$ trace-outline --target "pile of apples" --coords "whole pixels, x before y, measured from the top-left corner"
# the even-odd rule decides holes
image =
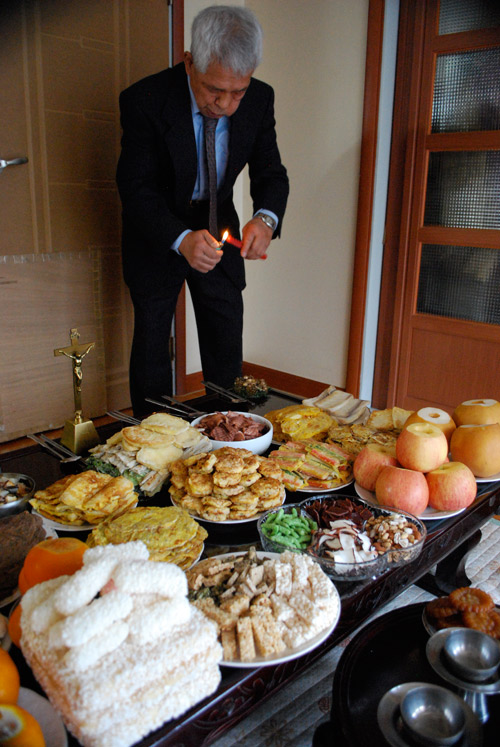
[[[500,402],[493,399],[466,400],[456,407],[452,415],[438,408],[425,407],[411,414],[397,439],[395,448],[376,444],[369,444],[360,451],[353,464],[353,473],[358,486],[375,493],[378,503],[420,516],[428,506],[439,511],[453,511],[465,508],[473,502],[477,493],[476,477],[487,479],[500,473]]]

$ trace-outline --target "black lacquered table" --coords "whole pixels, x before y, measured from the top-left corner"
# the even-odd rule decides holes
[[[429,683],[457,691],[434,670],[426,656],[426,647],[429,637],[422,620],[423,602],[394,610],[378,617],[366,626],[354,637],[345,650],[337,666],[333,680],[330,721],[317,728],[314,740],[314,747],[365,747],[368,732],[370,747],[382,747],[387,744],[387,723],[380,723],[377,712],[380,701],[389,690],[409,682]],[[486,723],[477,725],[484,747],[497,747],[500,726],[500,695],[496,694],[488,697],[489,718]],[[458,747],[464,747],[464,742],[460,739]],[[411,744],[411,739],[406,740],[402,731],[403,740]],[[394,721],[398,713],[393,713]]]
[[[208,745],[284,686],[298,677],[316,661],[354,631],[372,614],[415,582],[436,594],[447,593],[447,587],[456,587],[456,572],[462,571],[464,554],[480,539],[480,527],[500,509],[500,483],[483,483],[474,503],[462,513],[439,521],[427,522],[428,534],[421,554],[414,562],[387,572],[378,578],[365,581],[336,584],[341,598],[342,608],[339,622],[332,634],[316,649],[294,660],[277,665],[247,669],[222,667],[222,679],[219,687],[213,695],[199,703],[178,719],[169,722],[141,741],[140,747],[154,747]],[[36,444],[18,452],[10,452],[0,457],[0,466],[4,471],[23,472],[33,476],[39,488],[49,485],[61,476],[62,472],[75,469],[74,465],[62,465]],[[293,395],[271,390],[270,396],[264,401],[247,407],[210,395],[189,402],[195,407],[208,412],[220,410],[249,410],[262,414],[301,400]],[[254,544],[260,548],[256,523],[248,523],[245,527],[206,525],[209,535],[205,545],[208,550],[218,547],[236,549],[240,545]],[[24,686],[39,690],[19,651],[13,647],[13,655],[21,670]],[[151,505],[170,505],[167,491],[163,491],[155,496]],[[117,422],[98,430],[103,439],[123,426]],[[286,502],[297,503],[298,493],[287,493]],[[342,494],[355,495],[354,485],[342,489]],[[437,565],[439,571],[433,576],[428,572]],[[70,736],[69,745],[73,747],[79,744]],[[85,539],[80,532],[77,537]]]

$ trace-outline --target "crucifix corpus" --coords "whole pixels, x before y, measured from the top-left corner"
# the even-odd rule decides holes
[[[61,439],[61,443],[65,445],[76,454],[80,454],[89,448],[99,443],[99,437],[91,420],[84,420],[82,413],[82,400],[81,396],[83,375],[82,364],[83,359],[95,345],[95,343],[79,343],[79,334],[77,328],[71,328],[70,333],[70,339],[71,345],[67,347],[54,349],[54,356],[65,356],[71,359],[73,366],[73,385],[75,414],[73,420],[66,421]]]

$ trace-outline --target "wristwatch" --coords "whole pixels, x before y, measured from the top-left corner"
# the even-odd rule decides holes
[[[258,212],[255,217],[258,217],[274,232],[277,226],[277,221],[267,214],[260,212]]]

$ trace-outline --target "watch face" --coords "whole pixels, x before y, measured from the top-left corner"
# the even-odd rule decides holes
[[[276,223],[273,218],[265,214],[261,213],[259,213],[259,217],[263,220],[264,223],[274,231],[276,227]]]

